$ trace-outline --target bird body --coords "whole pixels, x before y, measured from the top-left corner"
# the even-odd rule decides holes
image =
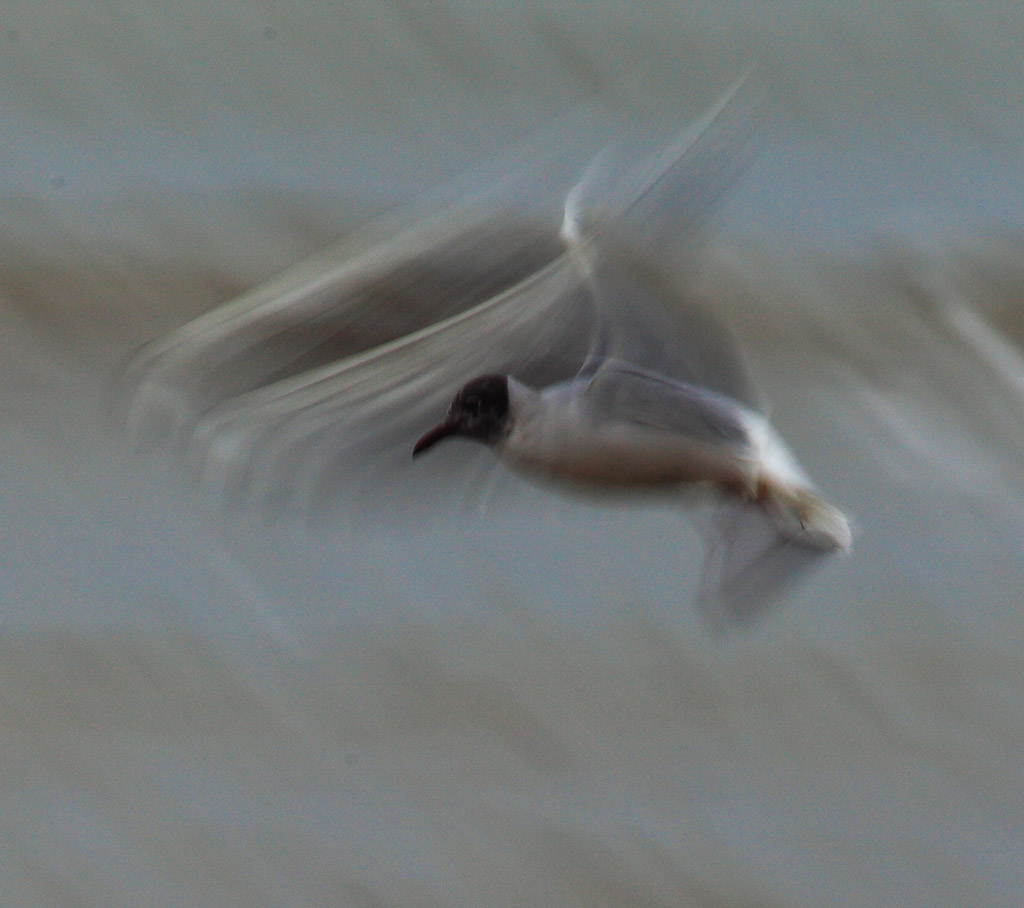
[[[510,379],[510,394],[513,416],[510,432],[495,448],[500,458],[519,470],[571,483],[605,489],[660,488],[701,481],[747,486],[752,465],[739,444],[716,445],[711,439],[676,432],[636,419],[601,411],[595,386],[598,376],[562,383],[537,391]],[[667,386],[679,392],[680,404],[692,405],[687,386],[666,382]],[[609,376],[600,376],[600,381],[609,382]]]

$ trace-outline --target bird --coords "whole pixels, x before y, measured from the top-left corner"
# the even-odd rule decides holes
[[[759,614],[823,555],[850,549],[853,536],[846,516],[822,497],[768,419],[738,343],[714,313],[695,303],[690,286],[712,212],[746,167],[752,148],[750,73],[744,73],[692,122],[606,145],[572,174],[558,204],[546,207],[549,180],[533,159],[491,173],[448,207],[430,201],[382,239],[358,237],[143,347],[123,369],[126,421],[137,436],[168,435],[182,443],[195,472],[229,499],[284,510],[299,502],[316,511],[337,497],[364,500],[354,511],[385,512],[413,501],[449,503],[459,497],[459,478],[479,474],[487,465],[464,450],[423,458],[445,439],[468,439],[494,452],[493,462],[548,489],[630,497],[649,493],[685,502],[693,490],[710,490],[720,504],[704,533],[707,552],[697,599],[734,624]],[[540,187],[543,202],[531,211],[521,201]],[[573,130],[558,123],[548,134],[560,142]]]
[[[542,479],[598,489],[674,488],[692,483],[709,483],[742,502],[761,507],[774,524],[782,540],[823,552],[847,550],[853,541],[848,518],[820,496],[779,435],[763,416],[718,393],[623,362],[607,361],[593,373],[536,390],[507,375],[486,375],[472,379],[457,392],[443,421],[429,430],[412,446],[413,457],[421,455],[446,438],[460,437],[485,444],[516,471]]]

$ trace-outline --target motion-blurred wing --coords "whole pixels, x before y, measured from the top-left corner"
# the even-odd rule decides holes
[[[586,371],[595,371],[606,357],[642,364],[653,371],[710,388],[758,410],[762,404],[749,378],[746,363],[733,336],[718,319],[693,297],[699,252],[712,212],[747,167],[756,146],[752,113],[759,100],[758,83],[747,73],[735,82],[701,118],[687,128],[662,139],[647,155],[617,163],[611,148],[597,156],[568,196],[562,231],[594,295],[603,329]]]
[[[685,282],[691,261],[682,257],[676,259],[676,272],[671,271],[666,263],[634,254],[631,250],[605,245],[588,285],[596,304],[601,329],[594,352],[584,371],[594,372],[610,359],[642,365],[647,370],[704,388],[737,401],[756,411],[762,409],[762,401],[752,381],[745,357],[731,330],[710,310],[692,297],[692,290]]]
[[[669,330],[662,319],[681,319],[688,308],[679,290],[686,279],[667,275],[685,268],[681,258],[655,264],[669,234],[691,235],[720,191],[716,175],[699,188],[698,169],[710,146],[705,136],[737,91],[734,86],[709,114],[601,189],[592,183],[569,197],[587,228],[573,239],[556,222],[528,221],[503,206],[516,182],[534,191],[544,178],[519,175],[393,237],[340,260],[324,256],[200,318],[141,351],[126,369],[129,422],[136,432],[167,432],[185,441],[197,472],[234,496],[267,504],[295,501],[318,505],[341,491],[365,487],[376,501],[396,492],[408,477],[418,478],[417,498],[426,490],[449,494],[446,476],[463,471],[472,455],[460,452],[413,470],[407,461],[412,441],[437,418],[460,385],[481,372],[510,372],[528,384],[544,385],[578,374],[588,359],[612,353],[670,374],[697,380],[707,371],[679,362],[692,354],[678,338],[695,338],[693,323]],[[708,324],[695,342],[705,352],[717,343]],[[642,255],[633,246],[640,241],[648,245]]]
[[[382,242],[359,250],[337,249],[304,264],[185,325],[140,350],[125,369],[124,384],[130,397],[126,410],[129,427],[138,435],[171,434],[187,439],[199,419],[232,398],[382,346],[472,309],[530,276],[565,253],[555,234],[484,204],[469,204],[428,220]]]
[[[692,242],[706,225],[713,210],[747,167],[754,152],[756,134],[752,115],[761,99],[760,84],[748,69],[702,115],[682,129],[645,126],[596,155],[567,197],[563,234],[585,238],[600,250],[604,243],[629,246],[657,259]]]
[[[703,387],[674,380],[633,366],[607,360],[588,384],[586,399],[595,417],[621,423],[629,423],[732,449],[738,452],[748,450],[749,440],[747,425],[734,402]]]
[[[715,509],[691,514],[697,529],[704,539],[705,555],[695,606],[708,628],[721,633],[753,626],[786,600],[798,586],[826,562],[827,554],[781,537],[777,527],[762,509],[733,500],[721,500]]]
[[[511,288],[472,309],[373,348],[236,397],[215,408],[195,426],[190,450],[204,479],[234,496],[269,507],[295,505],[314,512],[336,494],[385,507],[389,499],[400,504],[408,501],[408,482],[419,480],[418,501],[428,492],[441,500],[452,497],[451,483],[464,484],[466,467],[448,457],[413,466],[410,459],[411,443],[443,413],[454,390],[473,376],[489,371],[511,372],[549,381],[569,376],[587,354],[593,322],[591,303],[570,264],[561,258]]]

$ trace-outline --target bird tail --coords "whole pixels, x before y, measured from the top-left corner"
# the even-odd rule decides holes
[[[775,478],[767,477],[760,482],[757,494],[758,501],[786,540],[822,552],[844,551],[850,548],[852,541],[852,533],[848,519],[840,510],[827,502],[814,490],[808,486],[792,484]]]

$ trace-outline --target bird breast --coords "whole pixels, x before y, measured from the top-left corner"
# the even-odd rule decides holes
[[[518,419],[498,453],[512,468],[551,479],[581,485],[614,488],[669,486],[701,482],[709,482],[736,489],[749,488],[755,480],[755,464],[727,447],[713,445],[672,433],[623,422],[594,422],[569,408],[554,416],[548,412],[543,419]]]

